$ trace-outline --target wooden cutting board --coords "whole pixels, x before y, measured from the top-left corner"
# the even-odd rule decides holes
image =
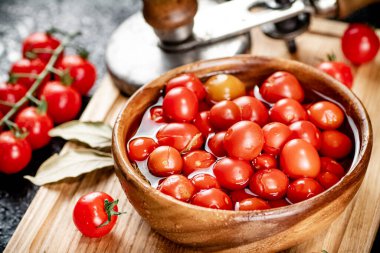
[[[112,170],[91,173],[76,179],[72,179],[40,188],[26,213],[6,248],[5,252],[136,252],[190,252],[194,251],[172,243],[151,230],[148,224],[142,220],[129,203],[119,184],[118,180]],[[378,112],[380,105],[380,52],[374,61],[357,68],[353,67],[355,74],[353,91],[363,102],[371,118],[374,132],[374,140],[373,153],[365,179],[357,195],[345,211],[329,228],[314,236],[314,238],[284,252],[319,252],[326,249],[329,253],[338,252],[369,252],[376,234],[380,220],[380,156],[376,156],[380,150],[377,140],[380,136],[380,118]],[[344,59],[340,49],[340,37],[347,25],[342,23],[318,19],[313,19],[310,31],[297,38],[298,52],[294,55],[289,55],[283,42],[270,39],[266,37],[257,29],[252,30],[253,45],[251,54],[290,58],[315,66],[329,53],[335,52],[338,59]],[[119,210],[127,211],[127,215],[120,216],[116,226],[110,234],[100,239],[90,239],[82,236],[74,226],[71,216],[73,208],[79,197],[91,191],[104,191],[116,198],[120,199]],[[112,125],[120,110],[127,100],[113,85],[109,77],[105,77],[81,118],[83,120],[104,121]],[[68,143],[62,152],[75,148],[74,144]]]

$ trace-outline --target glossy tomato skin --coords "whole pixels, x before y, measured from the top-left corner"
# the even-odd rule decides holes
[[[167,92],[176,87],[185,87],[192,91],[197,96],[198,100],[203,100],[206,96],[206,91],[201,81],[197,78],[195,74],[191,73],[186,73],[177,76],[168,81],[167,85],[166,86],[166,92]]]
[[[222,158],[221,160],[217,161],[213,169],[214,174],[218,181],[221,186],[229,190],[239,190],[245,188],[249,184],[249,180],[253,173],[252,168],[248,162],[241,160],[234,159],[228,158]]]
[[[296,180],[289,184],[289,185],[287,193],[287,199],[292,203],[297,203],[315,196],[319,194],[324,191],[323,187],[315,180],[311,178],[301,178]]]
[[[159,145],[165,145],[170,146],[175,148],[179,151],[182,152],[186,151],[187,152],[195,150],[200,149],[203,143],[203,139],[202,135],[198,129],[194,125],[187,123],[169,123],[163,127],[157,132],[156,136]]]
[[[352,88],[353,78],[352,72],[350,67],[346,64],[342,62],[332,61],[328,61],[330,62],[323,62],[318,65],[317,68],[326,73],[346,86],[351,89]]]
[[[198,100],[196,96],[193,92],[188,89],[184,87],[176,87],[167,92],[163,100],[163,104],[162,106],[165,117],[172,121],[177,122],[191,122],[194,118],[198,111]]]
[[[195,187],[197,192],[203,190],[214,188],[216,188],[220,189],[220,186],[215,177],[212,176],[208,174],[202,173],[203,174],[198,174],[191,178],[191,181],[194,186]]]
[[[215,188],[210,188],[212,189],[203,190],[195,194],[191,200],[191,204],[197,205],[198,206],[210,208],[215,209],[228,210],[232,210],[232,202],[230,198],[226,193],[219,189]]]
[[[210,153],[206,151],[202,150],[197,150],[188,153],[183,156],[183,173],[186,177],[187,176],[196,170],[209,168],[215,161],[216,160],[214,156]]]
[[[227,131],[224,138],[224,147],[228,153],[229,157],[246,160],[251,160],[258,156],[260,153],[264,144],[264,138],[263,133],[259,125],[253,122],[249,121],[239,121],[230,127]]]
[[[165,120],[163,111],[162,106],[155,106],[150,109],[150,119],[155,122],[158,123],[163,123],[167,122]]]
[[[286,143],[281,152],[280,157],[280,166],[284,173],[288,175],[289,177],[294,179],[304,177],[314,178],[319,174],[320,170],[320,159],[317,151],[312,145],[305,141],[301,139],[293,139]]]
[[[376,55],[379,49],[380,44],[379,39],[373,29],[367,25],[363,24],[351,24],[346,30],[343,34],[341,44],[343,53],[352,63],[356,64],[360,64],[368,62],[372,60]]]
[[[269,209],[271,208],[267,201],[257,197],[253,197],[251,198],[250,198],[243,200],[237,204],[236,205],[235,209],[239,211],[243,211],[262,210]]]
[[[210,138],[209,139],[207,144],[210,150],[214,155],[218,157],[222,157],[226,156],[226,151],[224,147],[224,139],[226,132],[227,131],[222,131],[217,133]]]
[[[24,97],[27,91],[25,87],[21,85],[16,83],[17,84],[0,83],[0,100],[3,101],[13,104],[17,102],[23,97]],[[11,107],[4,105],[0,104],[0,112],[5,115],[11,108]]]
[[[211,77],[206,81],[205,86],[207,93],[208,99],[214,102],[219,102],[223,100],[232,100],[238,97],[244,96],[246,92],[244,83],[236,77],[232,75],[226,74],[218,74]]]
[[[36,33],[31,34],[24,40],[22,48],[23,56],[26,58],[28,58],[27,52],[30,52],[36,54],[37,58],[41,60],[42,62],[47,63],[50,59],[52,55],[52,52],[38,52],[38,50],[49,50],[53,51],[55,49],[60,45],[60,41],[53,36],[47,33],[40,32],[36,32]],[[62,58],[62,53],[61,56]]]
[[[176,174],[180,174],[182,170],[183,164],[182,158],[180,154],[176,149],[169,146],[160,146],[154,149],[148,158],[148,168],[151,174],[160,177],[164,177]]]
[[[346,157],[351,151],[353,146],[352,142],[348,136],[338,131],[334,130],[328,130],[321,133],[321,147],[320,152],[323,156],[327,156],[332,158],[335,159],[340,159]]]
[[[73,80],[71,87],[76,90],[82,95],[87,95],[89,91],[95,83],[96,79],[96,69],[90,62],[83,58],[78,55],[65,55],[57,64],[57,69],[64,71],[68,71]]]
[[[183,202],[188,202],[191,198],[195,192],[195,188],[191,181],[184,176],[182,175],[172,175],[164,179],[164,180],[158,187],[157,189],[163,193]]]
[[[201,131],[203,136],[204,136],[206,139],[208,135],[213,132],[213,129],[211,125],[210,118],[210,111],[202,111],[196,115],[193,122],[196,127]]]
[[[321,146],[321,133],[317,127],[312,123],[309,121],[297,121],[288,126],[291,132],[291,135],[289,139],[302,139],[314,146],[317,150],[319,150]]]
[[[326,171],[322,172],[317,176],[317,181],[326,189],[330,188],[331,187],[337,183],[340,179],[334,174],[330,172]]]
[[[32,60],[26,59],[23,59],[16,61],[12,66],[10,70],[11,75],[12,74],[30,74],[35,75],[39,74],[43,71],[45,67],[45,63],[44,63],[39,59]],[[30,77],[21,77],[17,78],[17,83],[23,85],[28,91],[31,86],[32,86],[36,79],[36,78],[32,76]],[[39,87],[43,87],[49,80],[49,76],[48,74]]]
[[[49,131],[54,127],[52,119],[48,116],[46,112],[41,112],[35,107],[27,107],[19,112],[15,118],[15,122],[19,127],[19,128],[24,130],[29,133],[26,138],[32,149],[35,150],[43,147],[47,145],[50,141]]]
[[[113,228],[117,220],[117,216],[112,214],[110,222],[106,225],[102,226],[108,219],[107,213],[105,209],[105,200],[108,200],[108,202],[113,202],[114,200],[111,196],[103,192],[92,192],[81,197],[77,202],[74,208],[73,213],[73,220],[75,225],[80,232],[85,236],[92,238],[97,238],[102,237],[108,234]],[[112,210],[116,212],[119,210],[116,204]]]
[[[264,144],[263,149],[266,153],[274,155],[278,155],[285,144],[289,139],[291,135],[291,132],[288,126],[282,123],[277,122],[273,122],[268,124],[263,127]]]
[[[339,128],[343,123],[345,116],[344,117],[344,112],[338,106],[331,102],[327,101],[321,101],[312,105],[308,110],[309,120],[318,127],[324,130],[331,130]]]
[[[5,131],[0,134],[0,172],[7,174],[13,174],[18,172],[25,168],[30,161],[32,154],[32,150],[29,143],[23,138],[18,138],[10,131]]]
[[[210,122],[214,129],[221,130],[225,130],[237,122],[241,120],[241,113],[239,108],[234,102],[225,100],[217,103],[210,110]]]
[[[276,158],[272,155],[264,153],[257,156],[257,157],[252,160],[252,164],[255,169],[258,170],[264,169],[277,168],[277,162]]]
[[[130,158],[131,159],[135,161],[142,161],[148,158],[148,156],[152,153],[154,149],[158,147],[158,144],[152,138],[146,137],[139,137],[130,141],[128,145],[128,154]]]
[[[254,173],[250,181],[249,186],[252,192],[260,197],[269,200],[275,200],[282,199],[286,194],[289,183],[288,177],[280,170],[273,168],[271,169],[263,169],[258,171]]]
[[[243,96],[233,100],[234,103],[237,104],[241,111],[241,116],[242,120],[247,120],[252,121],[256,123],[262,127],[263,126],[267,123],[268,123],[269,117],[268,111],[267,109],[262,102],[255,98],[251,96]]]
[[[278,71],[273,74],[261,85],[260,89],[260,93],[263,98],[267,101],[271,103],[275,103],[281,99],[286,98],[291,98],[299,102],[302,102],[304,98],[304,92],[300,84],[295,76],[290,73],[283,71]]]
[[[238,190],[230,192],[230,196],[233,204],[235,207],[235,204],[249,198],[256,197],[250,192],[246,190],[248,189],[240,189],[242,190]]]
[[[281,99],[271,108],[269,112],[270,118],[272,122],[279,122],[288,125],[297,121],[305,120],[309,119],[307,113],[300,103],[293,99]]]
[[[268,202],[272,209],[273,208],[277,208],[287,206],[290,204],[284,199],[280,199],[278,200],[272,200],[268,201]]]
[[[339,179],[343,177],[346,173],[343,167],[336,161],[329,157],[322,157],[320,158],[321,164],[321,172],[328,172],[332,173],[338,177]]]

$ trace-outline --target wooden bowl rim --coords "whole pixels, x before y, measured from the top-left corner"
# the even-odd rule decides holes
[[[132,181],[146,193],[152,194],[161,201],[168,201],[174,204],[182,206],[186,208],[194,209],[200,212],[217,212],[222,215],[233,216],[237,218],[244,216],[244,219],[255,220],[268,219],[272,217],[278,218],[292,214],[300,213],[306,210],[320,210],[333,195],[333,199],[338,198],[340,194],[344,192],[346,186],[348,186],[365,173],[367,167],[368,161],[364,159],[364,154],[371,153],[372,145],[372,128],[370,119],[366,110],[362,103],[352,91],[328,75],[321,72],[313,67],[297,61],[279,58],[248,55],[239,55],[235,56],[199,61],[178,67],[167,72],[142,87],[134,94],[130,97],[118,116],[113,130],[112,143],[112,150],[115,161],[118,164],[124,180]],[[257,62],[266,62],[275,61],[280,64],[289,64],[307,71],[321,76],[323,82],[328,83],[335,88],[354,103],[358,105],[358,111],[361,118],[363,119],[360,124],[362,130],[359,134],[361,141],[358,156],[356,163],[351,165],[350,169],[347,173],[337,184],[318,195],[306,200],[287,206],[262,210],[243,211],[211,209],[194,205],[180,201],[162,193],[151,186],[135,171],[126,154],[120,153],[120,146],[126,145],[125,137],[120,134],[122,130],[122,119],[126,117],[124,113],[126,109],[133,100],[137,99],[143,90],[165,79],[170,79],[164,77],[171,77],[183,73],[190,72],[195,69],[201,69],[234,63],[242,64]],[[233,71],[227,73],[233,73]]]

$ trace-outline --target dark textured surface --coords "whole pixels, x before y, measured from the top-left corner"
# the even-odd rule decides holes
[[[91,52],[90,59],[97,67],[99,80],[105,74],[104,55],[105,46],[113,30],[126,18],[140,8],[140,0],[64,0],[0,0],[0,81],[6,80],[10,64],[21,57],[20,49],[22,39],[32,32],[37,31],[43,31],[54,26],[69,31],[82,31],[83,35],[74,41],[75,43],[85,47]],[[34,153],[32,162],[25,170],[18,174],[10,176],[0,175],[0,252],[2,252],[34,196],[38,188],[22,178],[23,174],[33,175],[41,163],[54,153],[59,151],[64,143],[60,140],[54,140],[50,145]]]
[[[7,72],[11,63],[20,57],[20,47],[22,39],[32,32],[45,30],[53,26],[69,31],[81,30],[84,34],[77,39],[76,43],[86,47],[92,53],[90,59],[96,66],[98,70],[98,77],[102,77],[105,73],[104,56],[104,49],[111,33],[120,23],[132,13],[139,9],[141,0],[21,0],[0,0],[0,81],[4,81],[7,77]],[[53,153],[60,151],[64,141],[54,140],[49,146],[34,153],[32,162],[27,169],[19,174],[8,176],[0,174],[0,253],[4,249],[35,194],[38,188],[21,177],[26,174],[34,174],[40,163]],[[380,20],[377,14],[380,9],[380,4],[374,5],[351,16],[348,21],[360,21],[369,22],[376,26],[380,27]],[[380,247],[379,235],[373,247],[373,253]]]

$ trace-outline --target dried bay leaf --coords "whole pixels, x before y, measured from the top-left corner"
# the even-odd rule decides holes
[[[73,141],[77,141],[85,144],[92,148],[107,148],[111,147],[112,129],[110,126],[102,122],[83,122],[75,120],[60,125],[49,131],[49,135],[52,137],[59,137],[68,140]]]
[[[56,154],[51,157],[42,164],[38,170],[35,176],[23,176],[28,180],[37,185],[42,185],[59,181],[66,178],[74,177],[100,169],[113,167],[114,162],[111,154],[89,149],[78,149],[76,150],[71,150],[66,153],[60,155]]]

